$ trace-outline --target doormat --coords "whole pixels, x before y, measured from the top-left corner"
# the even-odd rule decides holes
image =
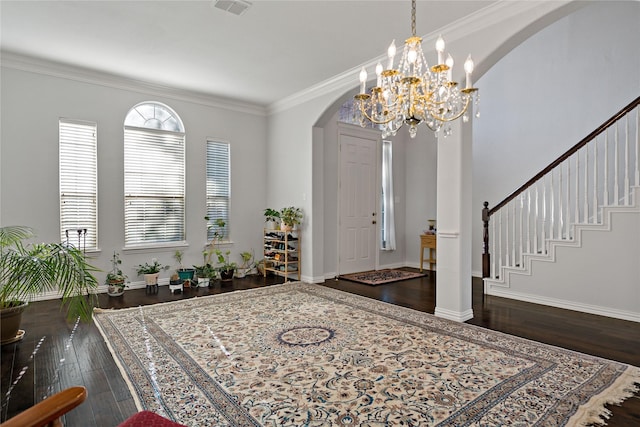
[[[426,274],[422,273],[407,271],[396,269],[386,269],[380,270],[348,274],[339,276],[340,279],[371,285],[377,285],[390,283],[405,280],[426,276]]]
[[[504,426],[572,426],[603,423],[608,412],[604,404],[617,404],[639,392],[640,368],[531,341],[317,285],[298,282],[133,308],[98,312],[93,317],[130,388],[139,410],[145,409],[188,426],[258,427],[263,426],[437,426],[441,427]]]

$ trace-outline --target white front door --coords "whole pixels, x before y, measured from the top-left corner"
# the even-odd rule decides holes
[[[354,129],[341,129],[339,136],[340,150],[340,181],[339,234],[338,238],[339,244],[338,273],[343,274],[373,270],[376,266],[377,240],[377,194],[380,190],[380,185],[377,181],[377,158],[379,133],[356,128]]]

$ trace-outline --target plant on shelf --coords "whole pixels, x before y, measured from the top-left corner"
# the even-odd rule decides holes
[[[271,208],[266,208],[264,211],[265,223],[270,223],[270,226],[266,227],[271,229],[275,228],[275,224],[281,223],[280,222],[280,212]]]
[[[218,262],[216,269],[219,273],[222,281],[228,281],[232,280],[237,266],[236,262],[230,262],[229,258],[230,256],[230,251],[228,250],[223,253],[222,251],[216,249],[216,254]]]
[[[303,216],[301,208],[291,207],[285,207],[280,210],[280,218],[282,222],[281,226],[281,230],[286,231],[290,231],[296,225],[300,224],[302,220]]]
[[[241,252],[240,255],[242,262],[236,269],[236,277],[241,278],[245,277],[248,272],[255,266],[254,259],[254,254],[253,250],[249,251]]]
[[[114,251],[112,257],[111,262],[112,266],[111,270],[107,274],[106,279],[106,283],[108,287],[107,292],[109,296],[119,296],[123,294],[126,287],[125,281],[127,277],[121,270],[120,266],[122,262],[118,253]]]
[[[26,241],[35,237],[32,229],[25,226],[0,226],[0,310],[1,340],[3,344],[20,340],[24,334],[19,328],[23,311],[30,300],[46,291],[59,291],[62,295],[62,304],[67,310],[67,316],[70,320],[79,317],[86,321],[90,320],[96,300],[95,292],[99,284],[93,274],[97,269],[88,263],[82,251],[65,243],[39,243],[31,244]]]

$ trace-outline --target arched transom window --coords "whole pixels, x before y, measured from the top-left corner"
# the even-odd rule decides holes
[[[144,102],[133,107],[126,116],[124,123],[124,173],[125,195],[125,246],[131,247],[168,242],[185,241],[185,136],[184,127],[180,118],[172,109],[163,104],[155,102]]]

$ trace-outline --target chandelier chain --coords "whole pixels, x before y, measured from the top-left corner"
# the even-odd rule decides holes
[[[416,0],[412,0],[411,20],[412,36],[412,37],[416,37]]]

